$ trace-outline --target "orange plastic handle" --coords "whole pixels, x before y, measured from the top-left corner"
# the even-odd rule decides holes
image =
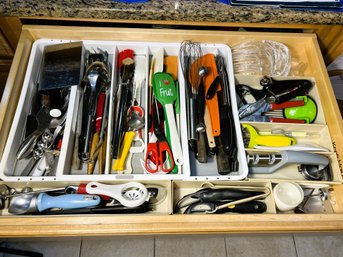
[[[204,75],[203,80],[205,91],[205,95],[206,95],[209,88],[212,83],[218,75],[218,73],[214,55],[210,53],[205,55],[201,57],[201,64],[209,69],[209,73],[205,76]],[[212,133],[214,137],[219,136],[221,131],[220,130],[220,118],[219,107],[217,95],[216,93],[211,99],[206,99],[206,105],[208,108],[210,114],[212,129]],[[221,89],[221,85],[218,85],[217,90],[218,91],[222,90]]]

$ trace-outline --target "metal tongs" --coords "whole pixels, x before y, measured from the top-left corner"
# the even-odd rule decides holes
[[[90,147],[92,134],[94,130],[96,113],[97,108],[98,96],[101,90],[106,91],[102,88],[107,87],[110,79],[110,75],[108,60],[108,53],[99,49],[97,49],[101,52],[92,54],[88,53],[87,66],[84,81],[85,82],[83,102],[83,114],[82,129],[80,139],[80,159],[85,162],[89,161],[90,155]]]

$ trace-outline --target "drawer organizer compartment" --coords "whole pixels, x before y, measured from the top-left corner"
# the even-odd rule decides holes
[[[256,182],[237,181],[233,182],[227,182],[219,181],[213,182],[185,181],[173,181],[173,198],[174,214],[228,213],[226,214],[242,213],[276,213],[275,205],[273,199],[271,183],[266,181]]]
[[[238,113],[243,133],[243,139],[247,155],[249,170],[248,179],[290,180],[302,182],[307,181],[324,181],[328,183],[341,183],[342,179],[337,158],[324,116],[316,82],[313,78],[305,77],[269,77],[235,74],[236,91],[238,102]]]
[[[190,181],[156,181],[147,181],[85,182],[80,181],[62,182],[8,182],[0,184],[1,216],[22,215],[86,215],[90,214],[125,215],[178,215],[186,214],[190,215],[201,214],[211,215],[216,214],[226,215],[243,214],[252,214],[256,215],[267,214],[282,214],[301,213],[316,214],[335,213],[337,208],[335,198],[335,191],[331,185],[308,183],[299,183],[284,181],[271,182],[267,180],[253,181],[218,181],[212,182]]]
[[[248,178],[271,179],[287,179],[300,181],[304,180],[325,181],[328,183],[340,183],[342,180],[336,154],[333,149],[328,129],[326,125],[314,124],[307,125],[301,124],[288,124],[285,130],[285,124],[279,123],[255,123],[241,123],[243,130],[243,137],[245,142],[249,171]],[[276,146],[277,143],[284,144],[283,146]],[[313,177],[307,176],[313,172]]]
[[[10,182],[0,185],[1,204],[1,216],[14,215],[65,215],[98,214],[132,214],[167,215],[172,212],[171,197],[171,182],[166,180],[164,181],[145,182],[137,181],[121,181],[121,183],[109,182],[104,183],[72,181],[73,182]]]
[[[1,164],[1,177],[5,180],[20,180],[28,177],[29,172],[34,177],[41,177],[45,174],[44,178],[48,180],[56,180],[57,170],[64,170],[68,161],[68,156],[69,142],[71,135],[75,107],[77,106],[77,86],[82,76],[80,66],[82,62],[82,46],[78,43],[69,45],[65,47],[55,47],[47,40],[36,43],[32,49],[24,84],[22,88],[22,92],[18,103],[15,117],[12,124],[12,129],[7,141],[7,146]],[[72,59],[64,58],[67,67],[71,68],[75,68],[74,72],[66,73],[68,77],[65,82],[74,84],[60,85],[61,80],[59,77],[63,71],[64,67],[58,67],[59,63],[54,63],[51,59],[56,57],[61,51],[69,51],[73,52]],[[49,76],[55,67],[55,72],[56,80],[49,80]],[[46,48],[47,55],[43,62],[43,52]],[[54,117],[50,115],[52,111],[56,111],[58,115]],[[42,64],[46,65],[46,70],[41,70]],[[48,90],[52,94],[45,94]],[[51,85],[56,88],[50,89]]]
[[[334,213],[334,209],[336,208],[336,203],[334,199],[334,194],[333,190],[330,186],[323,184],[318,184],[296,183],[288,181],[280,181],[275,183],[272,183],[274,203],[276,208],[277,213],[296,213],[300,214],[307,213],[322,213],[320,214],[329,213]]]
[[[277,76],[269,77],[235,74],[236,89],[239,101],[239,116],[241,121],[252,122],[275,122],[294,123],[307,124],[311,123],[320,124],[326,124],[316,83],[313,78],[303,77],[279,77]]]
[[[4,181],[38,181],[42,180],[67,181],[136,180],[159,180],[163,179],[174,180],[240,180],[245,178],[248,172],[239,122],[235,106],[236,102],[230,48],[220,44],[200,44],[202,59],[190,61],[191,52],[184,51],[183,45],[179,43],[157,43],[83,40],[76,41],[40,39],[34,43],[20,100],[10,134],[8,139],[0,169],[1,176]],[[67,47],[78,43],[81,53],[78,57],[79,65],[79,85],[72,86],[68,95],[69,105],[63,132],[62,149],[54,149],[54,156],[59,156],[58,166],[49,173],[45,171],[37,175],[32,175],[32,171],[22,174],[21,160],[17,160],[17,150],[25,138],[24,133],[28,126],[28,114],[36,115],[30,103],[37,103],[37,78],[42,70],[47,70],[41,60],[46,57],[46,47]],[[226,152],[213,152],[206,163],[200,163],[195,149],[189,149],[190,141],[188,130],[190,122],[195,124],[197,108],[190,111],[190,103],[199,100],[197,90],[193,88],[193,84],[199,84],[207,89],[216,77],[221,78],[225,72],[227,79],[225,87],[218,84],[211,98],[202,100],[208,106],[207,122],[213,124],[212,137],[223,128],[219,128],[219,101],[216,94],[220,91],[225,91],[226,101],[230,103],[222,108],[231,113],[229,126],[231,133],[229,144],[236,145],[232,151],[233,169],[223,172],[218,172],[217,158]],[[23,158],[28,162],[32,161],[32,152]],[[217,56],[221,56],[220,71],[217,60]],[[55,133],[56,129],[52,128],[49,133]],[[34,141],[30,147],[37,147]],[[205,146],[196,149],[206,150]],[[51,150],[47,148],[43,155]],[[205,74],[200,74],[202,68]],[[199,109],[204,104],[198,104]]]

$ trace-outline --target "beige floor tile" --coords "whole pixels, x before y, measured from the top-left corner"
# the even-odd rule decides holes
[[[225,242],[224,236],[210,235],[179,235],[175,236],[155,236],[155,257],[195,257],[226,257]]]
[[[298,234],[294,235],[295,243],[298,255],[298,257],[339,257],[343,256],[343,233],[337,234],[321,234]]]
[[[45,255],[43,257],[79,257],[80,248],[81,242],[81,238],[45,238],[41,239],[37,238],[32,238],[28,239],[8,239],[6,245],[8,247],[15,249],[31,251],[39,252]],[[4,254],[4,257],[18,257],[18,255]]]
[[[256,235],[232,236],[230,235],[226,236],[226,240],[227,256],[230,257],[292,257],[296,257],[296,251],[292,235],[280,235]]]
[[[80,257],[138,257],[153,257],[154,249],[154,240],[153,236],[139,236],[135,237],[127,236],[117,236],[113,237],[89,237],[91,238],[83,237]]]

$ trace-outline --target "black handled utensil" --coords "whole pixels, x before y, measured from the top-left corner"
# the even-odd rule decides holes
[[[119,155],[124,131],[126,127],[127,115],[127,111],[132,99],[133,79],[135,64],[134,60],[129,57],[122,61],[120,73],[121,73],[121,81],[118,89],[117,100],[116,116],[113,136],[112,145],[112,158],[117,159]]]
[[[213,202],[199,202],[191,204],[185,211],[184,214],[203,213],[218,213],[216,214],[223,213],[231,212],[238,213],[262,213],[266,211],[267,207],[265,203],[258,201],[250,201],[252,202],[243,203],[235,205],[232,205],[226,208],[220,209],[216,209],[218,208],[218,204]]]
[[[219,52],[216,56],[216,62],[219,74],[216,78],[220,79],[222,86],[222,90],[218,94],[219,103],[220,121],[220,125],[221,131],[220,140],[216,140],[219,144],[217,158],[218,174],[225,175],[238,170],[237,151],[236,133],[235,128],[231,102],[230,97],[230,89],[229,78],[227,72],[225,68],[225,64],[223,56]],[[215,81],[212,83],[220,83]]]

